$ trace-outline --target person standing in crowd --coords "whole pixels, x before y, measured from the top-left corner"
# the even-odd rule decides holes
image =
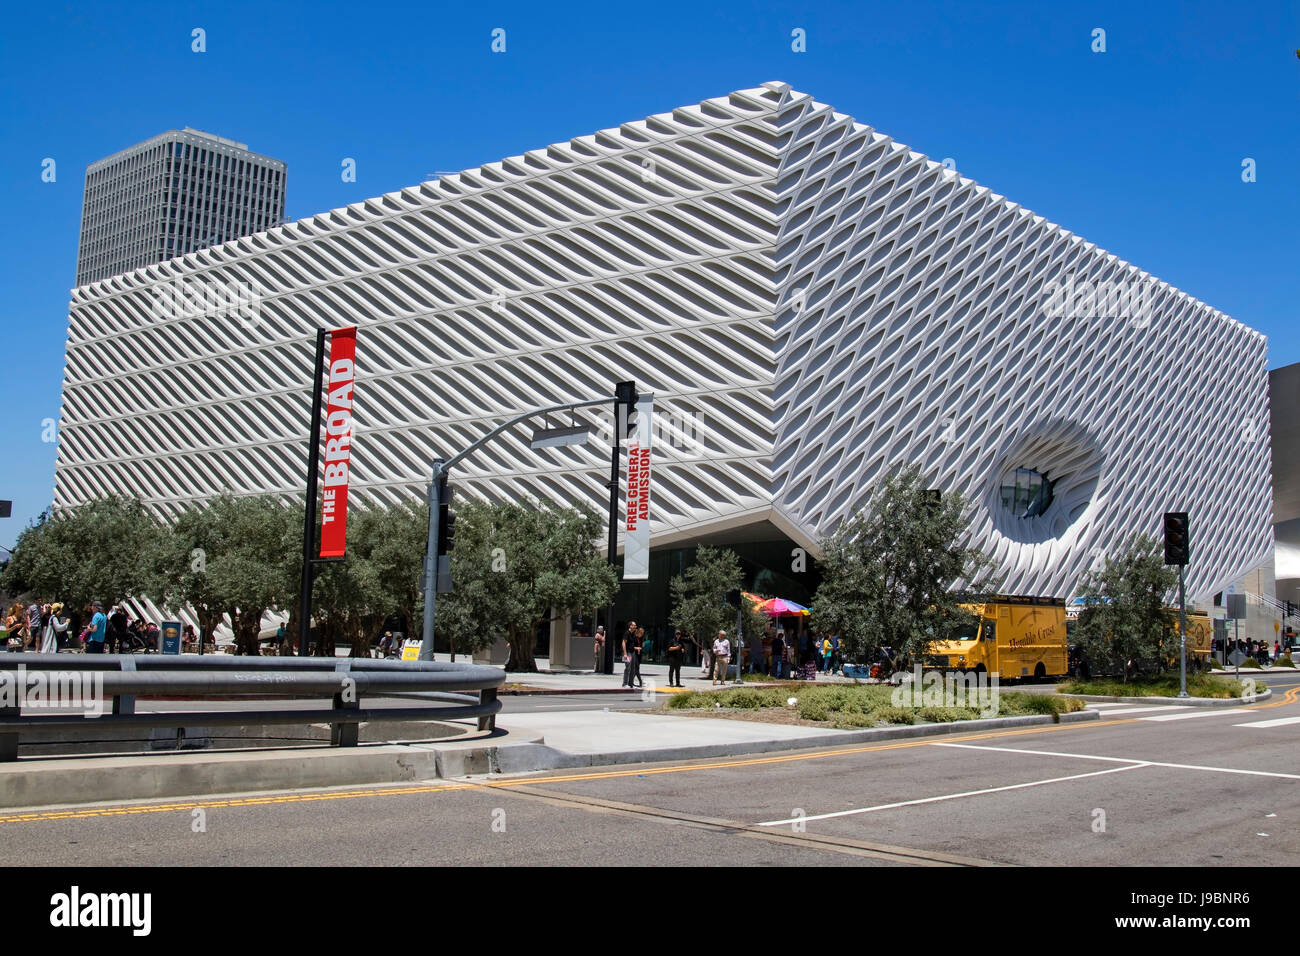
[[[124,653],[127,648],[127,631],[128,617],[123,607],[118,604],[112,611],[108,619],[108,627],[105,645],[105,653]]]
[[[786,648],[784,630],[777,630],[771,644],[771,657],[774,670],[774,676],[778,679],[782,679],[788,676],[788,671],[786,667]]]
[[[90,605],[91,621],[87,631],[86,646],[86,653],[103,654],[105,650],[105,643],[107,635],[107,619],[103,611],[101,602],[95,601]]]
[[[772,676],[772,643],[774,635],[774,628],[769,624],[764,631],[760,646],[762,657],[763,674],[767,676]]]
[[[41,653],[57,654],[63,643],[63,638],[70,626],[70,622],[62,616],[63,605],[59,603],[50,605],[50,614],[43,633],[41,648]]]
[[[4,621],[4,626],[6,631],[7,651],[12,652],[17,652],[21,650],[25,625],[25,611],[21,604],[13,604],[9,610]]]
[[[635,631],[635,636],[632,646],[632,653],[634,677],[636,681],[636,685],[639,689],[644,686],[640,669],[645,645],[646,641],[644,628],[638,627]]]
[[[594,657],[594,669],[595,673],[603,673],[603,666],[606,636],[604,624],[596,627],[594,639],[593,651]]]
[[[731,646],[725,631],[720,630],[716,639],[713,644],[714,676],[713,685],[726,684],[731,654]]]
[[[26,616],[27,626],[24,638],[24,649],[35,649],[39,642],[42,624],[42,610],[39,604],[33,602],[27,609]]]
[[[837,632],[831,636],[832,651],[831,670],[832,674],[842,671],[842,659],[840,651],[840,638]]]
[[[763,660],[761,636],[756,633],[750,635],[747,642],[749,658],[748,667],[748,672],[752,674],[762,672]]]
[[[683,687],[681,680],[681,671],[685,650],[681,630],[676,630],[667,650],[667,656],[669,668],[668,677],[668,687]]]
[[[630,621],[622,642],[622,648],[625,667],[622,685],[633,689],[636,675],[636,663],[633,649],[637,642],[637,629],[635,621]]]
[[[821,643],[822,669],[823,673],[830,674],[831,670],[833,651],[833,647],[829,635],[823,632],[820,639]]]

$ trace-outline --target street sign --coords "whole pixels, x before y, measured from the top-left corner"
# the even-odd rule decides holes
[[[162,621],[161,626],[161,653],[167,655],[179,655],[181,651],[181,623],[173,621]]]
[[[1246,617],[1246,595],[1241,593],[1229,593],[1227,596],[1227,605],[1226,618],[1234,620],[1244,620]]]
[[[1235,667],[1239,667],[1241,663],[1247,659],[1247,655],[1239,649],[1233,651],[1228,657],[1228,662]]]
[[[424,641],[409,641],[403,646],[401,659],[404,661],[418,661],[420,658],[420,651]]]

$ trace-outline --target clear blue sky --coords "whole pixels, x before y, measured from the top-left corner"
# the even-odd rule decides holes
[[[1247,4],[1189,2],[1049,3],[946,2],[706,4],[669,2],[599,5],[369,2],[236,3],[10,4],[0,39],[0,83],[5,105],[0,152],[5,227],[0,238],[0,309],[5,349],[0,497],[14,499],[14,518],[0,521],[0,544],[11,545],[19,530],[51,502],[56,446],[42,440],[42,420],[58,417],[69,292],[74,276],[85,165],[159,132],[188,125],[241,141],[288,164],[288,215],[295,219],[417,183],[439,170],[459,170],[772,79],[784,80],[933,158],[952,157],[961,172],[1269,335],[1271,368],[1300,361],[1297,301],[1300,297],[1300,58],[1300,5],[1276,0]],[[205,29],[207,52],[191,53],[191,29]],[[506,29],[506,53],[491,53],[491,30]],[[341,182],[340,162],[356,159],[357,182]],[[1106,53],[1092,53],[1092,30],[1106,29]],[[56,160],[56,182],[41,182],[42,160]],[[1242,160],[1257,163],[1257,182],[1242,183]],[[793,29],[806,31],[806,53],[791,51]]]

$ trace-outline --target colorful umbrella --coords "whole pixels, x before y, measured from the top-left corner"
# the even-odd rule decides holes
[[[792,601],[779,598],[763,599],[755,595],[745,592],[745,597],[755,603],[755,609],[770,617],[787,616],[806,616],[811,613],[809,609]]]

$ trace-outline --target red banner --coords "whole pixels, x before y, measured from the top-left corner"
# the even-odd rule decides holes
[[[356,327],[331,330],[325,427],[326,440],[323,469],[323,491],[321,529],[321,557],[342,557],[346,549],[347,508],[353,416],[353,393]]]

